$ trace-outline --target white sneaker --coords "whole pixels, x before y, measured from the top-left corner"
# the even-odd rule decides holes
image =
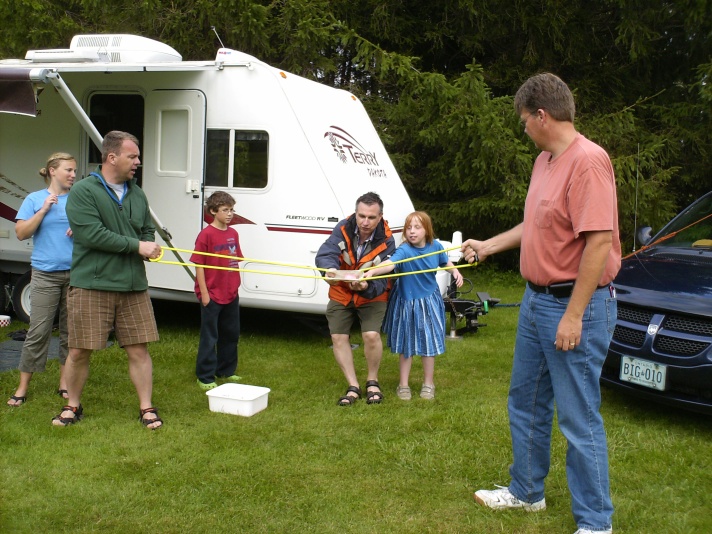
[[[396,392],[399,399],[404,400],[411,400],[411,392],[410,388],[406,386],[407,387],[398,386]]]
[[[435,386],[423,385],[421,389],[420,396],[421,398],[430,400],[435,398]]]
[[[478,490],[474,495],[476,502],[482,505],[496,510],[515,509],[522,509],[528,512],[534,512],[546,509],[545,499],[532,503],[528,503],[520,500],[510,493],[507,487],[498,486],[497,490]]]
[[[579,529],[573,534],[612,534],[612,529],[604,530]]]

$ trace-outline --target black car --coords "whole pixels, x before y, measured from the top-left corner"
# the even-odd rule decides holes
[[[601,378],[602,383],[616,387],[645,398],[712,415],[712,191],[700,198],[678,215],[657,234],[649,239],[650,229],[643,229],[642,237],[647,244],[635,254],[623,260],[621,269],[614,282],[618,303],[618,319]]]

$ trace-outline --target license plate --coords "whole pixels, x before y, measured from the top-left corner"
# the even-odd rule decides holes
[[[666,377],[667,365],[660,364],[637,358],[626,356],[621,356],[620,380],[644,386],[661,391],[666,391]]]

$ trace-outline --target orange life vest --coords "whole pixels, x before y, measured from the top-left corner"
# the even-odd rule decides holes
[[[346,224],[341,227],[341,231],[344,238],[344,245],[340,259],[340,270],[359,270],[381,262],[386,259],[379,256],[382,253],[387,250],[388,246],[387,240],[392,237],[392,233],[384,218],[382,221],[384,232],[384,236],[383,240],[357,261],[353,248],[352,243],[353,234],[350,233],[351,225]],[[389,292],[391,288],[390,279],[387,288],[383,293],[372,299],[367,299],[362,297],[359,292],[350,290],[349,282],[341,282],[330,287],[329,292],[329,298],[346,306],[353,300],[355,307],[371,302],[387,301]]]

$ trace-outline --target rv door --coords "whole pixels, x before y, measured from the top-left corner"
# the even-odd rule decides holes
[[[203,214],[202,186],[204,173],[204,159],[206,122],[206,98],[204,92],[197,90],[154,90],[147,95],[145,109],[144,144],[142,152],[143,168],[143,178],[142,187],[157,218],[172,237],[172,247],[189,250],[194,248],[195,238],[202,228]],[[149,282],[154,294],[160,294],[160,289],[193,292],[193,280],[185,268],[178,265],[150,263],[147,267]],[[177,261],[173,255],[166,251],[162,259],[169,261]],[[183,261],[189,261],[190,254],[182,253]]]

